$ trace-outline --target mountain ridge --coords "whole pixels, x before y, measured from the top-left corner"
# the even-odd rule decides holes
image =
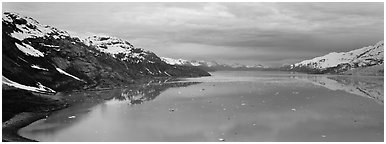
[[[263,70],[269,68],[262,65],[254,65],[252,66],[248,65],[244,65],[236,63],[232,64],[222,64],[215,61],[194,60],[190,60],[180,59],[182,58],[177,59],[165,57],[161,57],[162,61],[163,61],[166,63],[173,65],[178,65],[189,66],[198,67],[205,70],[210,71],[230,70]]]
[[[292,71],[320,74],[330,73],[331,74],[349,74],[345,72],[352,71],[357,71],[357,69],[361,69],[368,68],[379,65],[383,65],[384,55],[384,41],[382,40],[371,46],[364,47],[346,52],[332,52],[328,54],[311,59],[302,61],[294,64],[281,67],[281,69]],[[370,73],[363,75],[383,75],[383,67]]]
[[[89,38],[87,42],[71,35],[64,31],[51,26],[41,24],[32,18],[9,12],[3,12],[2,20],[3,36],[2,40],[3,54],[3,80],[7,79],[9,83],[2,83],[11,86],[21,88],[30,87],[34,87],[35,92],[48,92],[46,93],[75,89],[80,89],[101,88],[121,86],[137,82],[141,79],[150,79],[160,77],[186,77],[209,76],[210,74],[200,69],[192,67],[169,65],[162,61],[155,53],[138,48],[136,48],[128,42],[119,38],[102,36],[90,36],[95,39]],[[52,90],[44,89],[36,90],[43,86]],[[107,48],[120,51],[109,51]],[[90,39],[94,42],[92,45]]]

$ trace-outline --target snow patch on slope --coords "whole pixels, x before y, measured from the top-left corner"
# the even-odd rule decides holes
[[[49,47],[58,48],[60,46],[53,45],[49,45],[42,43],[41,44],[42,46]]]
[[[44,53],[40,52],[40,51],[35,49],[31,46],[27,44],[22,43],[22,45],[21,45],[17,43],[15,43],[16,47],[21,51],[27,55],[28,55],[36,57],[44,57]]]
[[[56,70],[60,73],[71,77],[77,80],[82,81],[84,80],[82,80],[77,77],[70,74],[59,68],[56,68]]]
[[[30,91],[39,92],[43,92],[56,93],[55,91],[50,88],[45,86],[38,82],[36,85],[39,87],[35,87],[23,85],[16,82],[12,81],[7,78],[3,76],[2,75],[2,80],[3,84],[17,88],[26,90]]]
[[[48,69],[39,67],[40,66],[35,65],[31,65],[32,68],[38,69],[42,70],[49,71]]]

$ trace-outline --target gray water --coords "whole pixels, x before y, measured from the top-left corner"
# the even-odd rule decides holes
[[[114,95],[114,99],[106,100],[98,100],[90,99],[66,109],[55,112],[47,118],[36,122],[20,130],[19,134],[25,137],[41,141],[184,141],[383,141],[384,130],[383,93],[383,77],[324,76],[285,73],[281,72],[214,72],[211,77],[193,78],[180,79],[176,81],[159,81],[143,85],[136,88],[118,89],[102,93]]]

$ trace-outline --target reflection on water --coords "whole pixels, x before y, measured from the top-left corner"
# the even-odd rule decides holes
[[[79,103],[75,104],[70,107],[54,113],[47,118],[41,121],[45,123],[30,132],[37,133],[48,135],[54,135],[58,132],[71,126],[88,117],[93,107],[99,104],[102,108],[109,104],[122,102],[129,105],[134,104],[140,104],[146,101],[152,100],[156,98],[163,91],[169,88],[176,87],[185,87],[191,85],[197,84],[200,82],[191,82],[173,83],[174,80],[169,79],[165,80],[154,80],[150,81],[146,84],[134,85],[129,88],[123,89],[118,89],[99,91],[92,91],[76,93],[69,94],[73,97],[78,97],[81,99]],[[113,98],[105,103],[105,99],[102,99],[103,95],[111,95]]]
[[[42,141],[383,141],[383,93],[380,89],[382,97],[371,99],[367,96],[357,96],[356,87],[369,94],[375,93],[379,85],[374,84],[368,85],[360,79],[354,80],[342,77],[337,78],[317,77],[307,75],[279,73],[223,72],[215,72],[212,77],[195,78],[169,82],[160,81],[128,88],[109,91],[103,94],[115,95],[113,99],[105,100],[86,99],[83,103],[55,113],[46,119],[34,123],[18,132],[23,136]],[[382,100],[382,104],[375,104],[374,100]]]
[[[372,99],[378,103],[383,105],[384,93],[384,84],[383,77],[362,77],[340,76],[293,76],[293,78],[298,79],[306,80],[311,82],[316,85],[322,86],[331,90],[340,90],[357,95]]]
[[[166,82],[158,82],[160,83],[150,85],[150,84],[145,85],[141,86],[127,88],[121,90],[121,94],[116,96],[110,101],[108,102],[120,102],[118,101],[124,102],[130,104],[141,104],[146,101],[149,101],[154,99],[158,96],[164,91],[169,88],[176,87],[185,87],[191,85],[201,83],[199,82],[180,82],[176,83]]]

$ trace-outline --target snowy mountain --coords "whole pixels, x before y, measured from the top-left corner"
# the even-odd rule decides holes
[[[161,57],[161,60],[171,65],[178,65],[195,66],[204,66],[211,67],[216,66],[219,64],[215,62],[200,61],[196,60],[190,60],[192,61],[181,59],[175,59],[171,58]]]
[[[142,79],[149,79],[157,77],[184,76],[184,77],[207,76],[210,74],[198,68],[191,67],[170,65],[165,63],[155,54],[149,51],[135,47],[128,42],[118,38],[107,36],[92,36],[82,41],[77,37],[71,36],[67,32],[51,26],[41,24],[37,21],[29,17],[22,16],[16,13],[3,12],[2,21],[2,25],[3,31],[2,35],[3,77],[3,84],[14,87],[31,91],[53,93],[59,91],[75,89],[81,89],[98,88],[120,86],[136,82]]]
[[[145,51],[145,50],[140,48],[136,48],[128,42],[124,40],[115,37],[105,36],[98,36],[94,35],[86,38],[82,41],[88,46],[93,46],[99,51],[110,55],[115,58],[119,58],[120,60],[125,61],[134,60],[131,62],[135,63],[139,63],[145,60],[146,60],[146,56],[149,55],[153,54],[153,53],[149,51]]]
[[[365,47],[347,52],[333,52],[326,55],[307,60],[288,66],[287,65],[287,69],[295,71],[313,73],[339,73],[343,74],[347,71],[355,71],[358,69],[368,68],[383,64],[384,50],[384,43],[385,42],[381,41],[372,46]],[[382,69],[378,69],[383,72],[383,66]]]
[[[64,37],[69,37],[69,35],[66,31],[58,30],[57,28],[46,25],[42,25],[37,21],[29,17],[23,17],[16,13],[4,12],[3,15],[2,19],[3,23],[9,24],[13,23],[12,27],[13,27],[14,31],[10,34],[12,37],[17,39],[21,41],[28,38],[51,37],[49,36],[51,36],[55,39],[66,38]],[[10,26],[12,25],[7,25]]]
[[[161,60],[168,64],[173,65],[186,65],[193,66],[192,63],[187,60],[179,59],[175,59],[163,57],[161,57]]]
[[[236,63],[234,64],[221,64],[214,61],[193,60],[175,59],[171,58],[161,57],[161,60],[171,65],[178,65],[189,66],[198,67],[205,70],[210,71],[230,70],[261,70],[267,68],[259,64],[259,65],[248,66]]]

